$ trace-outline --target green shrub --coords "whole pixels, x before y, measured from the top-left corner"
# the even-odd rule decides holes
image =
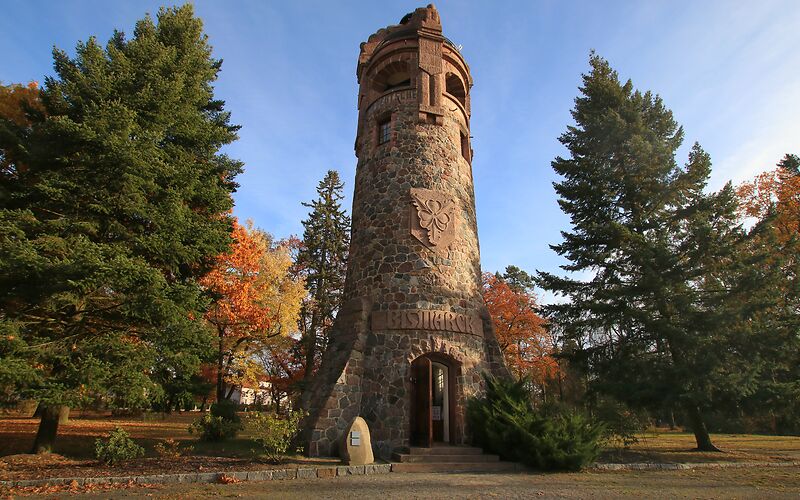
[[[211,405],[210,412],[213,416],[223,417],[222,418],[230,422],[240,423],[241,420],[238,414],[238,406],[235,402],[228,400],[222,400]]]
[[[124,429],[118,427],[110,432],[107,439],[97,439],[95,442],[95,455],[98,460],[109,465],[116,465],[125,461],[137,458],[144,455],[144,448],[136,444]]]
[[[619,449],[629,447],[639,441],[637,435],[646,430],[650,422],[646,412],[633,410],[624,404],[612,399],[602,399],[596,406],[593,413],[596,419],[605,425],[604,437],[608,446]]]
[[[190,434],[198,433],[201,441],[222,441],[236,436],[241,427],[241,423],[231,422],[220,417],[209,414],[205,414],[199,419],[191,424],[188,429]]]
[[[292,441],[299,430],[299,424],[305,413],[301,411],[290,411],[286,417],[282,417],[270,412],[254,412],[248,415],[246,424],[252,440],[256,442],[267,459],[274,463],[278,463],[284,459],[287,452],[290,448]]]
[[[201,441],[221,441],[235,437],[242,428],[241,419],[237,413],[237,405],[230,401],[224,400],[211,406],[210,414],[206,414],[189,426],[189,433],[199,433]]]
[[[605,427],[580,413],[561,409],[548,412],[534,410],[530,402],[525,380],[513,381],[493,378],[485,375],[486,397],[470,400],[467,410],[467,419],[475,444],[508,460],[517,461],[541,470],[577,470],[595,460],[600,452],[602,437]]]

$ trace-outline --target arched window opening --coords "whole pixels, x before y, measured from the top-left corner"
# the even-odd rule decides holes
[[[446,76],[446,92],[459,101],[462,105],[466,107],[466,90],[460,78],[456,75],[452,73],[448,73]]]
[[[408,66],[405,62],[396,62],[387,65],[377,73],[373,80],[373,89],[380,93],[399,88],[407,87],[411,85],[411,75]]]
[[[465,133],[461,132],[460,135],[460,139],[461,153],[464,159],[471,163],[471,151],[468,138]]]

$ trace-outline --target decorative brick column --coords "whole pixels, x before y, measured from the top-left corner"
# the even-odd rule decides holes
[[[338,315],[319,371],[300,401],[309,414],[304,423],[303,443],[309,455],[335,455],[342,436],[357,414],[368,422],[376,455],[386,457],[396,448],[409,446],[412,417],[412,361],[427,354],[448,362],[456,376],[450,442],[458,444],[467,442],[464,413],[466,399],[483,391],[482,371],[508,377],[488,312],[481,297],[481,271],[469,139],[471,75],[458,49],[443,36],[438,12],[432,4],[405,16],[400,24],[381,29],[362,44],[357,68],[359,121],[355,148],[358,159],[352,215],[353,225],[345,292],[346,303]]]

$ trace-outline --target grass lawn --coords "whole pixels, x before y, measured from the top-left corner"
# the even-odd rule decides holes
[[[59,426],[54,454],[29,455],[38,426],[38,419],[0,416],[0,480],[60,477],[79,477],[137,475],[207,471],[260,470],[276,467],[296,467],[302,465],[329,465],[339,463],[338,459],[311,459],[293,454],[282,464],[271,464],[260,459],[253,443],[245,431],[234,439],[217,443],[203,442],[188,432],[188,426],[202,415],[197,412],[174,413],[167,416],[148,414],[143,417],[113,417],[109,414],[85,413],[75,412],[68,424]],[[138,444],[145,448],[145,458],[134,460],[118,467],[102,466],[94,458],[94,443],[97,438],[104,437],[117,426],[124,428]],[[179,442],[184,456],[176,458],[161,458],[154,450],[154,445],[166,439],[173,439]]]
[[[175,413],[166,416],[151,414],[136,418],[113,417],[109,414],[74,412],[68,424],[60,426],[56,447],[52,455],[25,455],[31,449],[39,419],[0,416],[0,480],[57,477],[151,474],[170,472],[223,471],[262,469],[273,466],[260,460],[246,432],[242,433],[235,439],[219,443],[202,442],[188,432],[188,426],[201,415],[195,412]],[[599,461],[609,463],[683,463],[706,462],[763,462],[800,461],[800,437],[716,434],[712,436],[714,442],[724,453],[703,453],[691,451],[695,446],[693,434],[665,431],[642,434],[638,443],[627,449],[607,449]],[[146,457],[128,463],[120,467],[101,466],[94,459],[94,441],[118,426],[124,428],[146,451]],[[154,452],[154,444],[169,438],[180,441],[185,456],[177,458],[161,458]],[[337,459],[311,459],[292,455],[281,467],[319,464],[328,465],[337,463]]]
[[[609,463],[685,463],[708,462],[741,462],[762,461],[767,462],[800,461],[800,436],[775,436],[744,434],[712,434],[712,442],[724,453],[700,452],[692,451],[696,446],[694,435],[690,433],[661,430],[644,433],[638,436],[639,442],[626,449],[609,449],[604,452],[599,461]]]
[[[199,442],[197,434],[193,435],[188,432],[188,426],[200,417],[200,412],[185,412],[166,415],[160,414],[147,414],[143,417],[114,417],[107,413],[86,413],[76,412],[71,416],[68,424],[59,426],[54,452],[71,458],[88,459],[94,458],[94,440],[105,436],[117,426],[124,428],[138,444],[144,447],[148,456],[155,456],[154,444],[169,438],[194,447],[193,454],[245,458],[251,458],[253,445],[246,433],[242,433],[235,439],[220,443]],[[28,453],[32,447],[39,420],[30,418],[0,417],[0,456]]]

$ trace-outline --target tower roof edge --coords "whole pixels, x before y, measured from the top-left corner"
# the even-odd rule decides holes
[[[394,35],[399,35],[423,32],[433,35],[442,35],[442,29],[440,17],[438,11],[432,2],[425,7],[418,8],[407,14],[401,19],[399,24],[388,26],[380,29],[368,37],[367,42],[362,42],[359,63],[365,63],[380,44]]]

